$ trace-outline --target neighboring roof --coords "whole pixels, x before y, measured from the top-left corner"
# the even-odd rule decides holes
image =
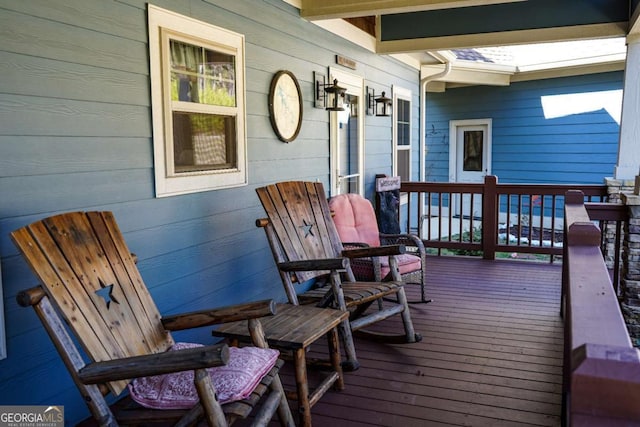
[[[430,90],[442,91],[449,87],[478,84],[491,85],[507,85],[515,81],[519,81],[622,70],[626,59],[626,46],[624,37],[587,40],[520,45],[499,46],[438,51],[436,58],[452,64],[453,71],[447,76],[437,79],[441,84],[432,84]],[[424,77],[437,74],[444,69],[443,65],[425,64],[420,67]]]
[[[587,40],[507,46],[488,47],[468,49],[455,49],[451,51],[458,60],[481,62],[516,66],[518,71],[547,68],[558,68],[571,63],[582,62],[592,63],[624,59],[626,52],[625,38],[619,36],[618,38]]]

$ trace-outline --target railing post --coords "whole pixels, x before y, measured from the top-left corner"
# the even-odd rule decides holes
[[[482,232],[482,242],[483,258],[489,260],[494,260],[496,252],[498,224],[497,217],[498,202],[497,183],[497,176],[487,175],[484,180],[484,188],[482,200],[482,219],[483,223]]]

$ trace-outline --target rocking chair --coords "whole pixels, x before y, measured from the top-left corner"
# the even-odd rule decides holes
[[[256,302],[218,309],[161,317],[141,277],[111,212],[73,212],[48,218],[12,232],[12,238],[43,285],[20,292],[17,300],[23,307],[32,306],[43,323],[96,422],[102,426],[115,426],[119,423],[136,425],[177,420],[179,425],[188,425],[204,418],[209,426],[225,426],[253,412],[255,425],[266,425],[277,411],[281,425],[293,426],[293,420],[278,374],[281,363],[277,351],[267,347],[258,317],[275,314],[274,301]],[[225,344],[204,346],[188,343],[175,343],[169,331],[205,326],[248,318],[255,347],[230,348]],[[109,407],[104,396],[110,392],[117,397],[128,387],[129,395]],[[86,361],[75,341],[79,342],[90,361]],[[252,411],[259,401],[261,405],[260,411]]]
[[[349,193],[335,196],[329,200],[329,206],[332,212],[337,231],[345,247],[349,248],[362,247],[376,247],[382,245],[402,244],[407,248],[407,252],[397,256],[398,266],[404,284],[420,285],[420,299],[408,303],[427,303],[432,301],[425,296],[426,274],[426,252],[423,242],[415,235],[399,233],[394,234],[380,233],[375,212],[370,201],[358,194]],[[388,280],[391,276],[390,266],[385,258],[371,257],[351,260],[352,267],[356,280],[375,281]]]
[[[296,305],[311,303],[324,307],[329,306],[351,313],[349,319],[344,321],[340,329],[349,366],[344,367],[355,369],[358,364],[352,338],[352,330],[368,337],[388,342],[416,342],[421,340],[421,336],[415,333],[404,289],[401,281],[395,256],[404,252],[403,246],[386,246],[348,250],[344,250],[330,213],[322,183],[304,182],[283,182],[256,189],[258,196],[269,218],[256,220],[256,224],[265,229],[289,302]],[[383,282],[357,282],[351,269],[349,258],[359,258],[369,256],[389,256],[392,280]],[[401,315],[404,327],[404,334],[390,335],[363,329],[375,323],[397,314]],[[381,310],[364,313],[372,303],[395,294],[397,301]],[[316,287],[298,295],[294,285],[305,283],[315,278]]]

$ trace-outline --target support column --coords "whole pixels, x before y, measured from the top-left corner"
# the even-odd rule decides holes
[[[635,183],[635,187],[633,193],[621,193],[621,201],[628,206],[629,212],[629,221],[624,226],[623,259],[623,265],[621,273],[620,296],[622,298],[621,307],[632,342],[636,347],[640,347],[640,176],[636,176]]]
[[[622,110],[617,166],[615,166],[614,177],[617,179],[632,179],[640,172],[640,120],[637,119],[640,117],[640,34],[636,33],[627,35],[627,54],[625,71]]]
[[[622,204],[621,195],[623,193],[632,194],[634,190],[635,180],[631,179],[617,179],[610,177],[604,179],[604,183],[607,187],[607,202],[609,203]],[[610,269],[614,268],[615,258],[615,253],[616,231],[615,227],[605,227],[603,231],[604,233],[604,243],[603,254],[607,267]]]

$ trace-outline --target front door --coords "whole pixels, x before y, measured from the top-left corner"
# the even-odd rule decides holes
[[[481,120],[463,120],[450,122],[451,153],[450,158],[450,181],[461,183],[482,183],[485,176],[491,173],[491,119],[483,119]],[[454,198],[453,206],[456,215],[480,218],[482,213],[482,199],[480,195],[475,195],[472,203],[470,195],[464,195],[461,200],[460,197]]]
[[[338,70],[330,69],[330,80],[337,79],[339,85],[346,88],[344,111],[331,112],[330,124],[331,190],[331,195],[350,193],[364,194],[364,120],[363,115],[364,105],[362,77]]]

